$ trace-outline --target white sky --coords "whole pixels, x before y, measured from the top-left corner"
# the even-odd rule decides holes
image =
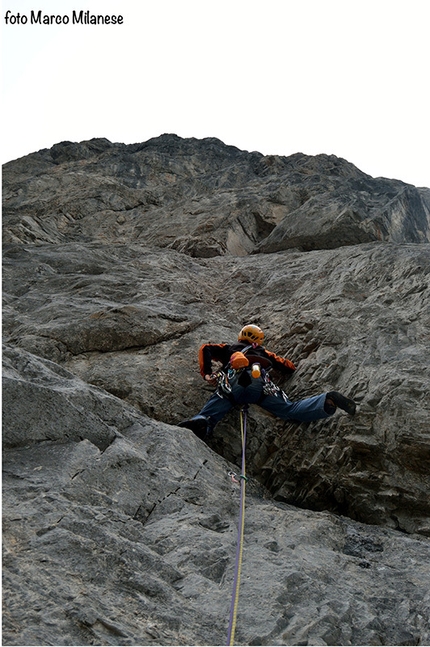
[[[136,143],[169,132],[184,137],[214,137],[245,150],[287,156],[297,152],[334,154],[346,159],[370,175],[399,179],[417,186],[430,186],[429,81],[430,77],[429,0],[160,0],[88,0],[80,5],[78,0],[2,0],[3,87],[2,163],[66,140],[77,141],[103,136],[113,142]],[[72,15],[72,9],[124,16],[124,25],[30,25],[31,9],[48,14]],[[6,10],[28,15],[28,25],[5,25]]]

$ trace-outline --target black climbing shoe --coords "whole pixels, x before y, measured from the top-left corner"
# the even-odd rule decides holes
[[[184,427],[189,429],[202,440],[206,440],[210,433],[209,424],[208,418],[201,415],[197,415],[191,419],[180,422],[177,426]]]
[[[352,416],[356,413],[356,404],[353,400],[348,398],[344,396],[338,392],[329,392],[326,396],[326,401],[332,401],[336,407],[338,407],[346,412]],[[330,404],[330,402],[327,403]]]

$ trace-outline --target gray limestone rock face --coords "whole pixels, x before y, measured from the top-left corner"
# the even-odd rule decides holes
[[[214,390],[200,378],[197,353],[202,343],[233,343],[242,325],[255,322],[264,329],[266,348],[295,362],[296,371],[288,380],[272,375],[292,400],[335,390],[353,398],[359,406],[354,418],[339,410],[329,419],[311,423],[278,420],[254,404],[248,413],[246,542],[235,644],[330,645],[425,645],[429,642],[430,439],[429,372],[430,342],[430,190],[382,178],[371,178],[346,161],[329,155],[279,157],[241,151],[214,139],[197,140],[166,135],[131,147],[99,139],[79,143],[65,142],[5,165],[3,175],[3,366],[4,644],[124,645],[225,644],[236,549],[239,488],[228,474],[240,469],[241,444],[238,410],[229,413],[206,444],[176,423],[197,413]]]
[[[219,456],[189,431],[151,419],[107,392],[87,384],[54,364],[17,348],[5,352],[9,369],[6,380],[19,380],[28,387],[25,406],[20,398],[11,398],[3,419],[6,431],[21,422],[21,436],[9,434],[3,453],[3,645],[161,645],[226,644],[236,557],[240,488],[228,474],[237,467]],[[430,545],[427,538],[361,523],[327,512],[311,512],[274,500],[252,477],[247,484],[244,547],[235,645],[309,645],[429,644],[429,610]],[[53,395],[57,400],[58,421],[55,438],[46,436],[46,418],[41,411]],[[93,433],[104,429],[103,442]],[[67,414],[66,424],[60,412]]]
[[[198,258],[207,258],[224,254],[245,255],[258,251],[272,252],[296,247],[305,250],[332,248],[374,241],[389,241],[397,243],[429,243],[430,190],[383,178],[374,179],[344,160],[328,155],[308,156],[299,154],[284,158],[243,151],[212,138],[201,140],[179,138],[173,135],[165,135],[138,145],[111,144],[105,140],[92,140],[78,144],[65,142],[4,166],[3,242],[57,243],[75,241],[129,244],[133,242],[160,247],[169,247]]]
[[[354,419],[339,412],[329,420],[314,423],[278,422],[257,406],[251,408],[251,470],[277,499],[318,510],[328,509],[368,523],[382,523],[394,528],[430,535],[427,475],[430,467],[428,384],[429,380],[428,332],[430,328],[429,295],[429,249],[427,244],[403,245],[377,243],[304,253],[293,251],[235,258],[194,259],[173,250],[153,250],[137,246],[69,245],[14,246],[4,253],[5,308],[4,313],[4,337],[15,345],[58,363],[75,375],[123,399],[154,419],[175,424],[200,410],[212,389],[202,382],[198,369],[197,350],[204,341],[233,342],[243,322],[256,320],[266,331],[267,348],[294,361],[298,370],[282,386],[292,401],[335,389],[355,399],[360,406]],[[217,428],[210,446],[230,460],[237,461],[240,454],[237,412],[231,413]],[[24,388],[19,381],[7,389]]]

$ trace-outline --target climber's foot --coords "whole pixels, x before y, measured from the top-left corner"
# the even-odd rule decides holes
[[[190,419],[181,422],[176,426],[184,427],[189,429],[196,435],[201,439],[205,440],[209,434],[209,429],[208,420],[205,416],[197,415]]]
[[[356,403],[351,399],[344,396],[338,392],[328,392],[326,398],[327,402],[330,406],[332,402],[336,408],[337,407],[343,410],[352,416],[356,413]]]

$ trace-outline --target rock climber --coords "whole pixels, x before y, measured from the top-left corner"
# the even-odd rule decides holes
[[[338,407],[351,415],[355,415],[356,405],[354,401],[335,391],[328,392],[296,401],[290,401],[287,396],[269,377],[269,371],[273,369],[285,375],[291,375],[296,369],[295,365],[289,360],[281,357],[263,348],[264,333],[258,325],[247,324],[240,331],[237,344],[203,344],[199,350],[199,362],[201,375],[210,385],[218,387],[198,414],[191,419],[180,422],[178,426],[190,429],[199,437],[206,440],[210,437],[215,426],[235,405],[256,404],[281,419],[308,422],[332,416]],[[212,361],[222,364],[222,368],[214,373]]]

